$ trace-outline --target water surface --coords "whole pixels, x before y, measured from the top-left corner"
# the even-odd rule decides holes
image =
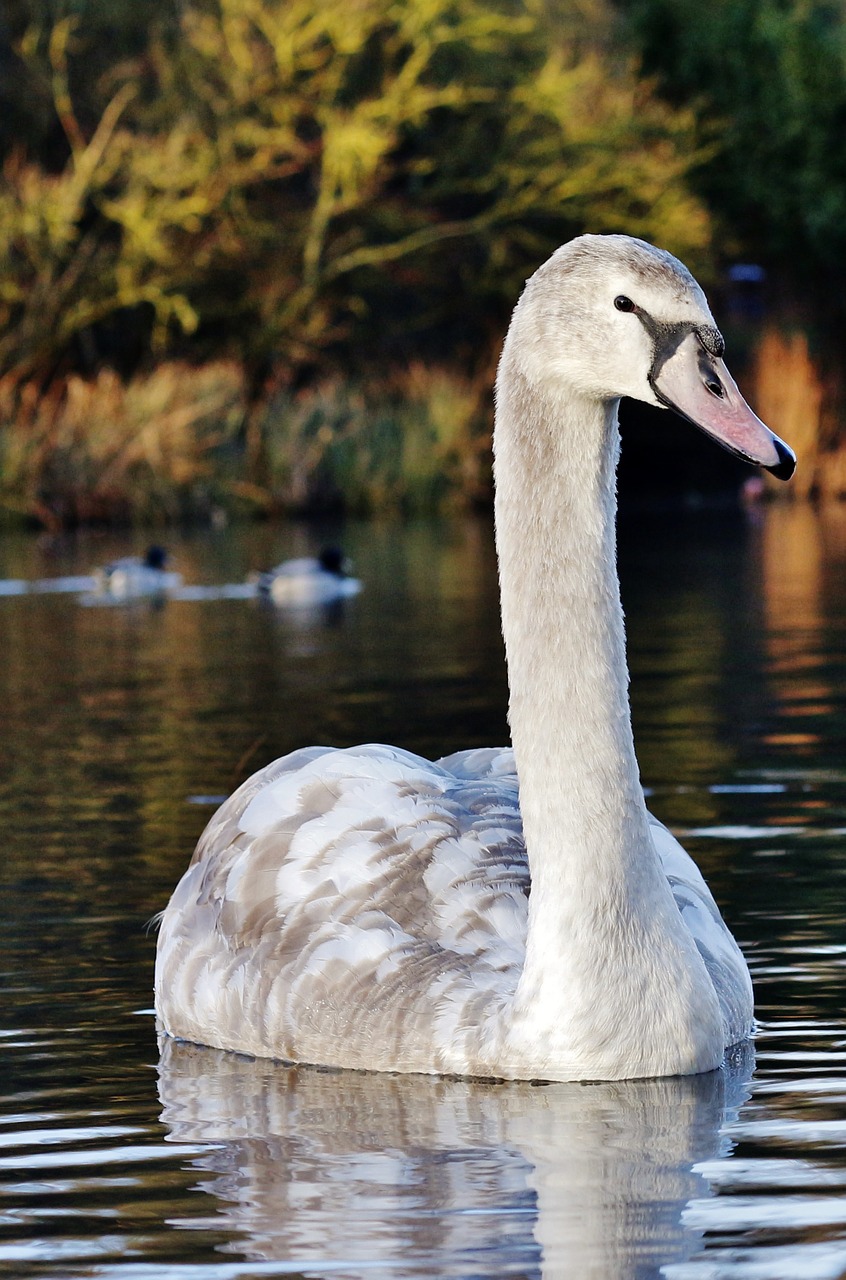
[[[761,1028],[754,1050],[706,1078],[607,1085],[503,1085],[301,1070],[170,1044],[158,1048],[150,1009],[154,938],[145,925],[167,899],[215,802],[256,767],[299,744],[388,740],[428,755],[506,740],[505,686],[491,530],[485,519],[433,524],[233,529],[170,539],[172,560],[187,584],[215,590],[96,608],[82,602],[93,565],[144,547],[128,538],[0,538],[0,581],[24,585],[0,591],[2,736],[0,962],[3,973],[3,1096],[0,1108],[0,1269],[20,1277],[233,1277],[263,1275],[366,1277],[668,1277],[672,1280],[833,1280],[846,1274],[846,935],[846,511],[777,506],[752,513],[626,514],[621,521],[621,567],[628,624],[636,739],[651,806],[696,856],[753,968]],[[243,583],[249,572],[341,537],[365,589],[341,610],[291,615],[221,586]]]

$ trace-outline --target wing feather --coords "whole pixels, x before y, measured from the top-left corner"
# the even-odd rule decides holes
[[[370,1068],[473,1071],[485,1036],[513,995],[524,960],[530,881],[523,839],[513,752],[509,749],[474,749],[431,762],[398,748],[370,745],[342,750],[320,747],[297,751],[260,771],[241,786],[213,816],[162,920],[156,971],[157,1008],[163,1027],[176,1036],[266,1056]],[[667,829],[651,818],[654,842],[679,908],[714,982],[729,1026],[743,1033],[749,974],[698,869]]]
[[[747,966],[739,947],[723,920],[718,907],[698,867],[668,829],[650,814],[650,828],[654,843],[681,915],[694,940],[715,988],[728,1029],[728,1043],[738,1042],[749,1034],[749,1009],[752,1003],[752,988]]]
[[[510,752],[460,753],[456,770],[395,748],[367,746],[345,750],[309,749],[273,763],[238,789],[213,817],[163,919],[157,966],[157,1005],[164,1028],[183,1038],[209,1041],[211,1027],[220,1046],[308,1061],[398,1065],[404,1054],[423,1055],[453,1071],[484,1023],[478,1011],[500,1004],[513,992],[524,955],[528,877],[513,769],[503,768]]]

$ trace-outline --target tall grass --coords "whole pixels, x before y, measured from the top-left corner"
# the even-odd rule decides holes
[[[760,417],[794,447],[798,462],[796,474],[791,482],[791,493],[797,497],[843,498],[846,494],[846,444],[842,443],[842,424],[843,402],[842,389],[834,379],[823,374],[819,362],[813,357],[805,332],[769,328],[758,343],[754,364],[755,405]]]
[[[221,510],[230,514],[316,511],[334,508],[357,512],[441,510],[484,500],[489,494],[490,383],[416,365],[375,385],[362,386],[331,379],[297,394],[279,394],[258,410],[264,460],[263,474],[246,480],[243,441],[246,406],[243,374],[235,362],[217,362],[198,369],[172,361],[125,384],[109,370],[88,381],[74,374],[42,396],[31,386],[0,381],[0,514],[8,521],[27,520],[49,527],[98,522],[163,523],[186,517],[202,518]]]
[[[379,511],[431,511],[471,505],[487,499],[490,493],[490,382],[486,377],[472,378],[416,364],[375,386],[352,385],[336,379],[294,395],[279,395],[267,408],[264,434],[273,504],[288,510],[340,507],[360,513]]]
[[[7,519],[29,519],[50,527],[89,522],[159,522],[205,511],[223,498],[225,459],[243,417],[241,377],[236,365],[220,362],[198,369],[172,362],[125,384],[113,372],[103,371],[89,381],[73,374],[41,396],[33,385],[16,384],[10,379],[0,382],[0,508]]]

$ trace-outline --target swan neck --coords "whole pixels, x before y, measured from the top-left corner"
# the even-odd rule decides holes
[[[580,1077],[615,1078],[704,1071],[718,1065],[726,1041],[714,986],[677,908],[651,835],[632,739],[623,618],[616,564],[616,465],[620,449],[616,401],[581,398],[571,389],[531,383],[507,342],[499,381],[495,435],[496,517],[503,625],[510,686],[509,714],[519,783],[521,819],[531,878],[525,958],[511,1012],[508,1049],[541,1077],[552,1065]]]
[[[507,393],[499,396],[495,442],[497,475],[496,518],[503,624],[510,687],[509,716],[519,779],[524,828],[534,884],[550,864],[558,877],[568,869],[576,876],[584,859],[627,860],[646,837],[647,821],[631,730],[623,617],[616,564],[616,466],[620,447],[616,400],[603,402],[539,392],[511,374]]]

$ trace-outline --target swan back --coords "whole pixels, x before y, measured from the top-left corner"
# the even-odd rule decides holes
[[[347,750],[312,748],[293,753],[258,773],[230,797],[207,826],[190,867],[163,917],[158,949],[156,983],[159,1018],[183,1038],[291,1060],[380,1069],[495,1074],[483,1041],[518,980],[525,942],[528,869],[522,843],[513,756],[509,750],[466,753],[435,763],[396,748],[371,745]]]

